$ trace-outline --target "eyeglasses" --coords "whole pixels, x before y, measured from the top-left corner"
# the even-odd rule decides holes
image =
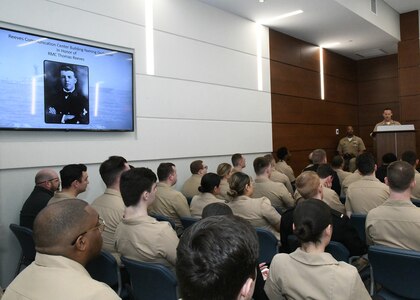
[[[37,185],[42,184],[47,182],[58,181],[59,181],[59,178],[55,178],[51,179],[39,182],[36,183]]]
[[[100,232],[101,234],[104,230],[105,226],[105,221],[100,217],[98,217],[98,224],[94,227],[90,229],[89,229],[82,233],[77,236],[71,244],[72,246],[75,245],[76,242],[79,237],[84,235],[90,231],[92,231],[98,229]]]

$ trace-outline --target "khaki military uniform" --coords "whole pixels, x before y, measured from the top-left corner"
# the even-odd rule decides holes
[[[130,259],[146,262],[157,263],[162,264],[174,271],[176,259],[176,250],[179,241],[176,233],[168,222],[160,222],[149,216],[142,216],[127,219],[123,218],[121,222],[118,226],[115,235],[115,248],[121,256],[124,256]]]
[[[226,179],[222,179],[219,186],[220,188],[220,194],[216,196],[217,198],[222,200],[226,200],[230,199],[228,195],[227,194],[230,190],[229,184],[227,180]]]
[[[283,183],[290,193],[293,194],[293,188],[289,179],[286,175],[274,169],[273,168],[270,178],[270,180],[274,182],[278,182]]]
[[[192,198],[194,196],[199,194],[199,192],[198,188],[201,184],[202,175],[194,174],[188,179],[187,179],[182,188],[181,191],[184,196],[188,198]]]
[[[194,196],[191,202],[190,207],[191,216],[197,218],[201,218],[203,209],[209,204],[214,203],[225,203],[225,201],[217,198],[213,194],[209,193],[201,193],[198,195]]]
[[[115,241],[114,236],[116,229],[118,225],[121,221],[124,215],[125,207],[123,200],[119,191],[113,189],[107,188],[105,191],[105,193],[94,200],[91,206],[97,211],[100,216],[105,222],[105,227],[102,233],[103,243],[102,249],[111,252],[119,263],[119,256],[115,250]]]
[[[350,172],[348,172],[341,169],[334,169],[334,172],[335,170],[339,178],[339,179],[341,186],[343,182],[346,177],[354,173]]]
[[[82,265],[75,261],[65,257],[57,255],[49,255],[37,253],[34,262],[20,273],[7,288],[2,300],[28,300],[49,299],[72,300],[76,299],[81,300],[101,299],[102,300],[115,300],[120,298],[109,286],[104,283],[94,280]]]
[[[329,205],[331,209],[333,209],[343,214],[345,214],[345,207],[341,202],[336,192],[333,190],[327,187],[323,186],[323,197],[322,201]],[[294,194],[295,201],[297,202],[301,200],[303,198],[298,191],[297,189]]]
[[[368,213],[366,221],[366,239],[368,244],[377,244],[397,248],[420,251],[420,208],[418,208],[408,199],[404,200],[388,199],[384,204],[373,209]]]
[[[344,179],[342,185],[341,184],[342,189],[342,193],[344,193],[344,197],[347,193],[347,190],[350,184],[361,179],[363,176],[357,171],[355,171],[355,172],[348,176]]]
[[[254,185],[254,191],[252,196],[256,198],[267,197],[271,202],[272,206],[279,208],[282,210],[286,210],[286,209],[294,206],[295,202],[291,194],[283,184],[278,182],[274,182],[267,178],[256,178]]]
[[[58,190],[50,200],[49,200],[47,205],[48,205],[59,202],[64,200],[71,199],[75,199],[75,197],[67,193],[63,192],[58,192]]]
[[[388,122],[383,121],[376,124],[374,128],[373,132],[376,132],[377,131],[377,127],[380,126],[398,125],[401,125],[401,123],[397,121],[391,120],[392,121]]]
[[[295,180],[294,172],[292,168],[284,161],[278,161],[275,166],[275,169],[280,172],[286,175],[289,179],[292,184]]]
[[[191,217],[190,211],[187,200],[183,194],[177,191],[167,184],[162,182],[157,182],[157,190],[155,196],[155,200],[152,204],[148,209],[150,214],[157,214],[166,216],[172,219],[175,223],[177,232],[182,234],[183,227],[180,220],[180,217]]]
[[[349,154],[355,157],[361,153],[362,152],[366,150],[366,148],[363,141],[360,137],[354,136],[350,137],[352,138],[345,137],[341,138],[339,142],[337,149],[340,155]]]
[[[360,180],[356,181],[349,185],[347,192],[346,201],[345,203],[346,211],[352,213],[366,214],[372,209],[384,203],[388,199],[389,195],[389,187],[383,183],[378,180],[373,174],[368,176],[363,176]]]
[[[420,174],[416,169],[415,174],[415,178],[416,184],[414,188],[412,189],[411,193],[413,198],[418,199],[420,199]]]
[[[261,227],[266,229],[270,231],[275,235],[278,240],[280,240],[280,236],[279,232],[280,228],[280,221],[281,217],[280,215],[271,204],[270,200],[264,197],[262,198],[250,198],[246,196],[239,196],[234,199],[228,203],[232,210],[234,214],[248,220],[254,227]]]
[[[267,295],[270,300],[289,299],[312,299],[335,300],[357,300],[371,299],[360,277],[356,268],[344,262],[339,262],[332,257],[330,253],[306,253],[299,248],[291,254],[279,254],[275,255],[270,266],[269,278],[266,281],[264,289]]]

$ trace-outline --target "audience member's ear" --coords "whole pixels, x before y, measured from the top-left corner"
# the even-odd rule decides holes
[[[377,164],[375,164],[374,167],[374,172],[378,171],[377,170]]]
[[[238,297],[238,299],[243,300],[253,299],[252,298],[255,286],[255,280],[251,278],[248,278],[242,287],[240,293]]]
[[[413,180],[410,184],[410,188],[413,189],[416,185],[416,181],[414,178]]]
[[[389,186],[389,182],[387,177],[384,178],[384,183],[388,186]]]

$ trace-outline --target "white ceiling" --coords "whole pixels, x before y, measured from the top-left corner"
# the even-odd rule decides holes
[[[396,53],[399,40],[399,31],[398,14],[420,9],[420,0],[378,0],[378,10],[376,15],[366,9],[370,6],[370,0],[352,0],[352,3],[347,0],[265,0],[264,4],[256,0],[198,0],[207,4],[250,20],[261,23],[275,30],[316,45],[322,45],[338,41],[341,44],[331,47],[325,47],[335,52],[356,60],[369,57],[369,56],[362,57],[357,54],[380,49],[383,55]],[[275,21],[267,21],[277,16],[297,10],[304,10],[302,14]],[[382,54],[372,54],[377,56]]]

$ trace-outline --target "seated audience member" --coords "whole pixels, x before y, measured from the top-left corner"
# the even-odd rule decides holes
[[[345,207],[340,200],[336,192],[330,188],[332,184],[333,177],[334,171],[330,165],[326,164],[320,164],[317,170],[317,175],[320,177],[321,183],[323,186],[323,196],[322,200],[332,209],[344,214],[346,213]]]
[[[232,155],[231,160],[233,167],[232,173],[241,172],[243,172],[243,170],[246,166],[246,160],[242,154],[240,153],[236,153]]]
[[[111,156],[100,165],[99,172],[107,188],[104,193],[93,201],[92,206],[101,216],[104,220],[106,225],[102,233],[103,241],[103,249],[104,249],[112,253],[119,262],[119,256],[115,251],[115,241],[114,236],[117,226],[123,218],[125,207],[120,191],[120,178],[122,173],[130,169],[126,159],[120,156]]]
[[[416,183],[411,192],[412,193],[411,197],[415,199],[420,199],[420,173],[416,170],[419,160],[417,157],[417,154],[413,151],[406,151],[401,155],[401,160],[406,162],[413,166],[415,175],[415,181]]]
[[[313,165],[305,168],[303,171],[312,171],[316,172],[319,165],[322,164],[326,164],[327,162],[327,156],[325,150],[321,149],[315,149],[312,153],[312,159]],[[339,196],[341,193],[341,187],[339,178],[336,172],[334,170],[332,185],[331,184],[331,189],[333,189]]]
[[[356,181],[360,180],[363,177],[357,169],[356,171],[345,178],[342,183],[342,195],[345,196],[346,196],[349,185]],[[358,164],[358,158],[356,158],[356,167]]]
[[[49,200],[48,205],[68,199],[73,199],[77,197],[81,193],[85,192],[89,183],[88,178],[87,167],[83,164],[71,164],[65,166],[60,170],[61,184],[61,191],[57,191],[53,197]]]
[[[390,247],[420,251],[420,209],[415,206],[410,200],[411,192],[415,184],[414,168],[406,162],[402,161],[396,161],[389,165],[387,171],[387,176],[384,180],[390,189],[390,195],[388,200],[383,204],[373,209],[368,213],[366,221],[366,237],[368,244],[378,244]]]
[[[198,188],[200,185],[201,179],[203,175],[207,173],[207,169],[208,169],[207,165],[204,164],[202,160],[195,160],[197,161],[193,161],[190,165],[190,170],[192,174],[190,178],[187,179],[183,186],[181,191],[184,196],[188,198],[191,198],[199,193]]]
[[[257,272],[256,267],[259,254],[258,250],[259,246],[256,232],[248,222],[236,216],[213,216],[199,221],[187,230],[181,238],[177,251],[176,272],[181,296],[183,300],[239,299],[251,299],[253,294]]]
[[[339,180],[343,190],[343,186],[342,184],[345,178],[353,173],[349,172],[343,170],[344,164],[344,160],[342,156],[338,155],[335,155],[331,161],[331,166],[333,169],[337,174],[339,178]],[[343,195],[343,191],[342,190],[342,193]]]
[[[87,263],[100,253],[102,242],[101,232],[104,226],[103,222],[96,211],[84,201],[77,199],[70,201],[62,201],[49,205],[39,213],[35,220],[33,233],[36,251],[35,261],[21,272],[8,287],[2,299],[6,300],[19,299],[78,299],[82,300],[101,299],[120,299],[116,293],[107,285],[92,279],[84,267]]]
[[[191,215],[192,217],[201,218],[202,212],[205,206],[209,204],[218,202],[220,203],[224,203],[224,201],[215,197],[220,193],[220,180],[221,182],[220,176],[214,173],[206,173],[201,179],[201,184],[198,189],[201,194],[194,196],[191,202],[190,209]]]
[[[25,202],[20,213],[20,225],[28,228],[33,229],[33,223],[35,218],[42,209],[47,205],[49,200],[53,197],[55,192],[59,189],[60,184],[60,180],[58,174],[52,169],[42,169],[36,174],[35,179],[35,186],[33,190]]]
[[[249,221],[255,227],[262,227],[270,231],[280,240],[279,230],[281,216],[271,204],[270,200],[266,197],[258,198],[250,198],[253,194],[253,185],[249,176],[241,172],[238,172],[233,174],[230,180],[230,192],[227,193],[232,199],[227,203],[235,214]]]
[[[289,193],[293,194],[293,188],[289,179],[288,176],[282,173],[275,169],[276,162],[275,159],[272,154],[268,154],[263,157],[265,158],[270,162],[271,166],[271,174],[269,179],[274,182],[278,182],[283,183],[289,192]]]
[[[149,168],[135,168],[125,172],[121,175],[120,184],[121,194],[126,207],[123,219],[117,227],[115,234],[115,248],[121,255],[134,260],[145,262],[158,263],[164,265],[174,271],[176,256],[176,248],[179,241],[176,233],[168,222],[160,222],[148,215],[147,209],[155,199],[156,187],[156,176]]]
[[[382,164],[380,167],[379,166],[375,172],[375,176],[382,182],[384,183],[385,182],[384,179],[386,177],[387,169],[388,165],[393,162],[398,160],[395,154],[391,153],[387,153],[383,155],[382,160]]]
[[[256,179],[254,185],[253,197],[257,198],[266,197],[271,201],[271,205],[279,211],[284,212],[287,208],[295,206],[294,200],[292,196],[283,183],[274,182],[269,179],[271,174],[271,164],[269,160],[263,157],[258,157],[253,161],[254,170],[256,174]]]
[[[228,199],[227,193],[229,190],[229,185],[228,181],[232,175],[232,171],[233,169],[231,165],[227,163],[221,163],[217,168],[217,175],[221,176],[220,189],[220,194],[216,197],[224,200]]]
[[[277,151],[276,156],[277,154],[278,161],[275,166],[275,169],[280,172],[286,175],[289,179],[292,185],[294,184],[295,180],[294,172],[292,168],[287,163],[290,159],[291,155],[289,151],[286,147],[280,147]]]
[[[182,193],[172,188],[177,182],[177,173],[175,165],[171,163],[162,163],[158,166],[157,173],[159,180],[157,186],[156,199],[149,208],[149,214],[157,214],[166,216],[170,218],[174,221],[176,228],[177,235],[183,234],[183,227],[179,217],[191,217],[189,206],[186,198]]]
[[[284,253],[275,255],[270,266],[269,276],[265,285],[265,291],[269,299],[275,300],[280,299],[329,299],[333,300],[342,299],[352,300],[357,299],[371,299],[360,277],[356,268],[344,262],[338,262],[331,254],[324,252],[331,239],[332,233],[334,229],[330,209],[326,204],[321,201],[312,199],[299,202],[294,210],[293,217],[293,232],[301,243],[301,247],[289,255]]]
[[[215,203],[212,203],[205,206],[202,213],[202,217],[203,219],[211,216],[224,215],[233,215],[233,211],[232,210],[227,204],[219,202]]]
[[[374,175],[376,168],[375,160],[371,153],[366,152],[357,157],[357,165],[359,173],[362,175],[362,178],[350,184],[347,191],[345,205],[347,214],[350,218],[351,213],[367,214],[372,209],[384,203],[389,198],[389,188],[383,183],[378,180]]]
[[[360,239],[356,230],[352,225],[348,217],[344,214],[332,209],[331,210],[332,221],[334,230],[333,231],[331,240],[342,243],[349,251],[351,256],[359,256],[364,254],[368,251],[365,242]],[[319,177],[314,171],[306,171],[300,174],[296,180],[296,188],[303,198],[297,202],[307,201],[303,199],[323,199],[323,187]],[[282,252],[290,253],[291,251],[288,244],[288,236],[293,234],[293,228],[292,230],[294,208],[287,210],[282,216],[280,228]]]

